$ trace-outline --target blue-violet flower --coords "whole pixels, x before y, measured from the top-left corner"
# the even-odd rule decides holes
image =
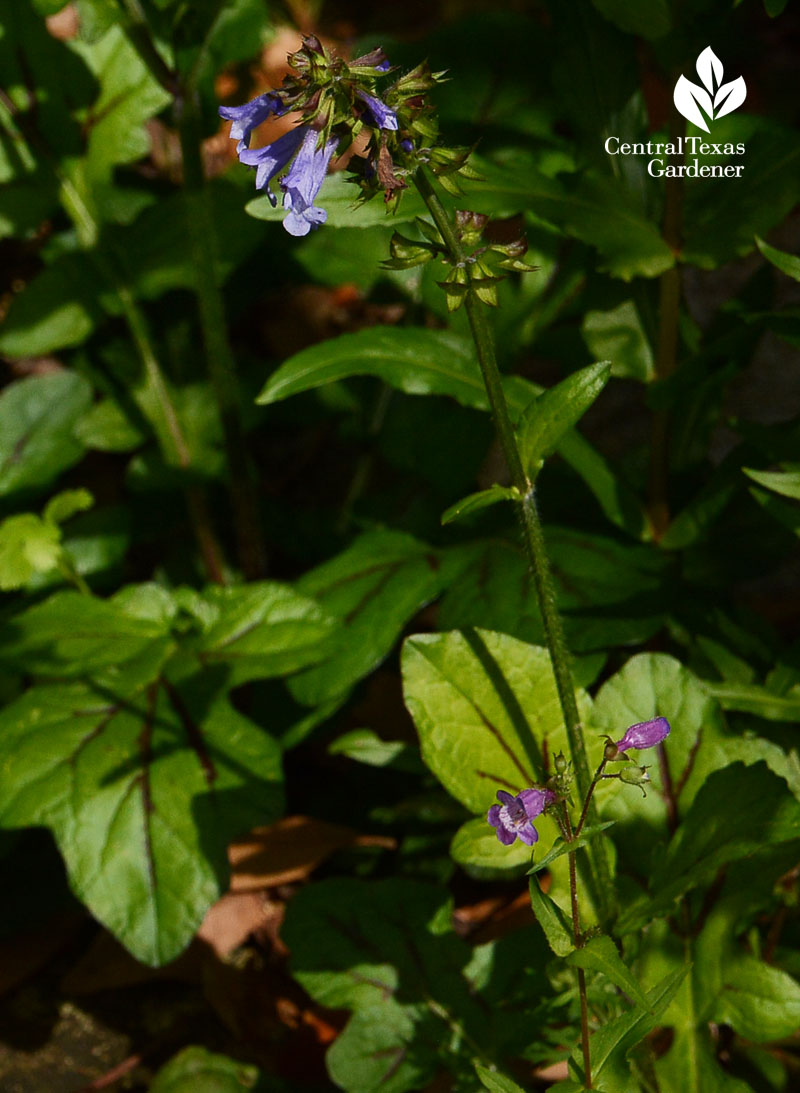
[[[316,144],[318,135],[314,130],[308,129],[295,159],[287,175],[281,181],[281,187],[284,192],[283,205],[288,211],[284,224],[285,229],[295,237],[304,236],[327,220],[327,212],[323,209],[315,208],[313,203],[320,189],[338,141],[334,138],[327,141],[322,149],[317,149]]]
[[[256,189],[267,189],[267,197],[274,208],[277,203],[276,197],[268,187],[273,177],[289,163],[305,137],[310,133],[313,142],[317,136],[304,125],[290,130],[268,145],[257,149],[244,149],[239,152],[239,159],[244,164],[257,167],[256,180]]]
[[[219,107],[219,113],[222,118],[232,122],[230,133],[230,138],[238,141],[237,148],[237,154],[241,154],[243,150],[249,148],[251,131],[272,115],[280,116],[286,110],[279,97],[272,93],[265,93],[239,107]]]
[[[623,755],[629,750],[639,750],[653,747],[665,739],[670,731],[670,725],[667,719],[663,717],[658,717],[652,720],[635,724],[627,729],[622,739],[615,743],[609,742],[607,746],[607,751],[612,747],[615,751],[615,755],[607,755],[607,758],[616,758],[616,754]]]
[[[488,822],[497,829],[497,839],[505,845],[512,845],[517,837],[528,846],[538,841],[538,833],[533,825],[532,821],[541,814],[545,807],[555,797],[552,793],[534,788],[523,789],[517,796],[503,790],[497,790],[497,796],[501,803],[490,806],[487,816]]]
[[[398,122],[396,114],[379,99],[363,90],[359,88],[356,93],[367,105],[371,115],[378,127],[382,129],[396,131],[398,128]]]

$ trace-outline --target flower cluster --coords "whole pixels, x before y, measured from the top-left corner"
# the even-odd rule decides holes
[[[438,132],[426,94],[442,77],[423,64],[396,80],[379,95],[376,82],[392,70],[385,53],[379,48],[350,62],[334,56],[313,36],[306,36],[302,48],[288,57],[292,72],[278,89],[261,95],[242,106],[219,108],[220,115],[231,122],[230,137],[237,141],[237,153],[241,162],[256,169],[256,189],[264,190],[274,207],[278,201],[269,184],[286,170],[279,182],[286,214],[284,226],[291,235],[302,236],[325,222],[328,213],[314,204],[334,154],[342,155],[358,141],[349,165],[364,201],[382,191],[388,204],[394,203],[407,185],[406,178],[423,162],[441,177],[463,169],[469,150],[448,150],[437,146]],[[253,130],[268,118],[291,114],[297,119],[294,126],[270,144],[260,148],[249,147]]]
[[[560,752],[555,759],[556,772],[545,789],[527,788],[514,795],[504,790],[497,790],[497,797],[501,803],[493,805],[488,809],[487,820],[496,830],[498,840],[505,845],[511,845],[518,838],[528,846],[538,841],[538,833],[532,822],[555,802],[567,800],[569,795],[569,764]],[[616,778],[627,784],[636,785],[645,793],[643,783],[650,782],[646,767],[633,767],[611,775],[602,774],[606,761],[627,760],[627,751],[653,747],[662,742],[670,733],[670,724],[666,718],[658,717],[652,720],[631,725],[617,743],[607,738],[603,761],[592,785],[590,793],[599,778]]]

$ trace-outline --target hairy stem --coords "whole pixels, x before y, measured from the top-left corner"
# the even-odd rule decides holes
[[[475,346],[494,420],[512,482],[520,496],[517,507],[542,617],[560,704],[567,732],[580,798],[587,799],[591,780],[582,726],[576,700],[569,653],[562,621],[557,608],[556,590],[531,482],[523,466],[507,403],[497,362],[493,335],[485,309],[474,295],[468,293],[465,304]],[[465,256],[454,228],[425,169],[420,167],[415,173],[414,181],[429,210],[453,264],[464,264]],[[610,873],[604,844],[596,842],[591,850],[597,878],[596,886],[601,917],[608,922],[613,912]],[[596,819],[593,800],[589,797],[589,817]]]
[[[584,1070],[584,1082],[586,1089],[592,1089],[591,1062],[589,1039],[587,991],[584,968],[577,968],[580,1005],[581,1042]],[[581,927],[578,894],[576,859],[576,851],[568,852],[569,876],[573,933],[573,939],[576,949],[584,947],[584,939]],[[573,832],[568,810],[562,801],[561,811],[568,842],[573,842],[577,836],[577,832]]]

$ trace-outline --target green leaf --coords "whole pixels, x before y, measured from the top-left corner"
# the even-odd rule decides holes
[[[591,354],[597,359],[611,361],[611,376],[636,379],[648,383],[654,376],[654,361],[652,351],[643,328],[635,303],[630,299],[607,311],[590,311],[585,314],[581,329],[583,338]]]
[[[91,401],[91,390],[85,380],[73,373],[55,372],[21,380],[11,384],[0,395],[0,496],[24,490],[37,490],[45,486],[80,459],[84,448],[73,438],[73,424]]]
[[[64,858],[73,890],[89,909],[140,961],[156,966],[174,959],[189,942],[209,906],[218,898],[225,873],[225,851],[230,838],[253,825],[271,823],[281,814],[281,752],[272,737],[234,710],[226,700],[218,673],[198,673],[177,684],[160,674],[168,650],[162,645],[156,658],[146,656],[98,675],[90,682],[45,684],[34,687],[0,714],[0,740],[9,760],[4,767],[0,821],[5,827],[46,826],[52,830]]]
[[[516,842],[511,846],[503,846],[497,838],[497,830],[489,825],[485,817],[470,819],[458,829],[450,845],[450,853],[453,859],[473,876],[488,879],[495,876],[519,875],[529,865],[531,858],[531,848],[520,842]]]
[[[727,178],[687,180],[684,199],[684,242],[682,248],[683,260],[709,269],[753,250],[754,236],[763,236],[786,215],[796,202],[796,181],[800,159],[800,138],[795,130],[764,117],[736,112],[715,120],[713,138],[716,143],[745,143],[747,165],[740,178]],[[697,154],[698,165],[724,166],[726,160],[718,156]],[[742,162],[742,156],[730,156],[732,162]]]
[[[753,856],[763,847],[800,840],[800,802],[788,792],[783,781],[770,771],[763,761],[747,767],[739,761],[710,774],[698,792],[681,826],[672,840],[655,873],[650,896],[641,898],[628,905],[621,915],[618,927],[620,934],[637,929],[655,916],[669,913],[676,899],[690,889],[711,880],[722,866],[736,860]]]
[[[463,973],[471,954],[469,948],[452,931],[447,893],[435,887],[401,878],[372,881],[350,878],[326,879],[299,891],[289,906],[282,934],[291,952],[291,973],[319,1004],[330,1007],[380,1011],[393,996],[415,1001],[426,995],[446,1006],[468,985]]]
[[[515,501],[521,496],[514,487],[503,487],[496,484],[487,489],[471,494],[448,508],[442,516],[441,521],[443,525],[473,514],[480,510],[505,500]]]
[[[80,488],[62,491],[53,497],[46,505],[43,514],[44,520],[54,524],[62,524],[78,513],[87,510],[93,506],[94,499],[88,490]]]
[[[101,312],[96,298],[103,289],[96,272],[86,256],[80,253],[68,253],[58,258],[41,272],[16,296],[0,331],[0,352],[12,358],[46,355],[56,350],[81,344],[91,333]],[[30,383],[31,379],[20,382]]]
[[[596,836],[614,825],[615,821],[610,821],[603,823],[584,827],[580,836],[567,844],[561,837],[557,838],[551,850],[527,872],[531,875],[538,873],[545,869],[557,858],[586,846]]]
[[[191,1046],[185,1048],[160,1069],[150,1086],[150,1093],[236,1093],[255,1088],[260,1073],[255,1066],[245,1064],[221,1054],[213,1053],[200,1046]]]
[[[781,472],[766,472],[742,467],[743,472],[762,486],[779,494],[800,501],[800,468]]]
[[[35,573],[46,573],[55,568],[61,555],[61,532],[59,528],[31,512],[7,518],[0,525],[0,589],[5,591],[22,588]]]
[[[728,762],[724,721],[719,707],[700,680],[673,658],[662,654],[640,654],[628,660],[624,667],[604,684],[595,698],[592,721],[597,730],[619,740],[629,725],[665,715],[671,725],[671,733],[663,745],[679,816],[684,816],[692,800],[709,775]],[[654,791],[644,799],[638,791],[612,792],[608,782],[601,783],[595,794],[601,817],[617,819],[615,841],[638,862],[650,862],[655,839],[668,837],[667,808],[664,800],[660,766],[653,753],[639,753],[642,762],[649,764]]]
[[[571,925],[568,918],[550,896],[541,891],[538,880],[531,876],[529,883],[529,890],[532,908],[538,922],[553,952],[560,957],[565,957],[575,949]]]
[[[345,733],[332,742],[328,748],[329,754],[341,754],[356,761],[370,766],[381,767],[391,766],[397,769],[404,769],[407,765],[416,770],[421,768],[415,754],[408,744],[398,740],[383,740],[371,729],[357,729]]]
[[[544,773],[543,748],[551,754],[569,751],[548,651],[490,631],[473,630],[443,634],[425,634],[409,637],[403,645],[402,666],[405,701],[419,732],[423,760],[452,795],[473,811],[484,813],[492,803],[498,787],[516,791],[540,783]],[[588,696],[578,691],[579,706],[588,713]]]
[[[467,407],[488,411],[489,405],[479,367],[470,342],[449,332],[407,328],[375,328],[347,334],[301,351],[283,363],[271,377],[259,395],[258,402],[268,404],[333,381],[356,375],[375,375],[391,386],[413,395],[446,395]],[[583,437],[571,431],[564,435],[559,445],[559,453],[585,481],[598,500],[609,519],[640,539],[648,535],[641,505],[631,492],[616,478],[606,463]],[[504,378],[504,387],[512,417],[517,418],[542,389],[518,376]]]
[[[229,685],[234,686],[252,679],[263,679],[286,674],[322,660],[332,645],[331,638],[339,632],[338,623],[316,601],[278,582],[261,581],[242,587],[210,587],[203,596],[205,630],[197,645],[197,655],[203,665],[225,664],[230,667]]]
[[[793,1035],[800,1024],[800,985],[784,971],[745,954],[739,954],[726,963],[723,973],[723,988],[715,1007],[713,1017],[715,1021],[730,1025],[740,1036],[757,1043],[776,1041]]]
[[[145,437],[141,431],[135,427],[119,405],[111,399],[106,399],[92,406],[75,425],[74,434],[87,448],[101,451],[122,452],[130,451],[143,444]]]
[[[350,1093],[407,1093],[428,1087],[439,1066],[435,1044],[446,1033],[440,1023],[422,1006],[401,1005],[390,997],[379,1007],[357,1010],[331,1046],[326,1056],[328,1072],[336,1086]]]
[[[524,1090],[511,1079],[504,1075],[494,1070],[490,1070],[476,1063],[475,1068],[475,1072],[484,1087],[492,1093],[524,1093]]]
[[[779,250],[769,245],[756,234],[755,239],[757,245],[763,256],[782,272],[796,281],[800,281],[800,257]]]
[[[77,40],[71,45],[82,58],[99,83],[100,93],[92,109],[86,132],[88,143],[82,168],[90,178],[92,186],[110,182],[115,164],[134,162],[150,153],[150,138],[143,124],[170,103],[172,97],[158,83],[118,22],[93,43]]]
[[[589,939],[582,948],[577,949],[567,955],[567,962],[573,966],[600,973],[604,975],[621,990],[637,1005],[646,1010],[649,1008],[649,1003],[640,985],[623,961],[612,939],[604,934]]]
[[[663,626],[670,607],[670,585],[665,556],[645,545],[620,543],[608,538],[556,527],[546,527],[546,538],[569,645],[577,653],[645,640]],[[492,540],[476,544],[463,570],[444,595],[439,612],[440,630],[474,625],[502,632],[535,643],[544,642],[544,631],[530,569],[521,549],[511,543]]]
[[[433,331],[416,328],[374,327],[354,334],[346,334],[301,351],[284,362],[272,375],[258,397],[259,404],[269,404],[310,389],[355,375],[374,375],[396,389],[412,395],[446,395],[454,398],[463,405],[488,410],[488,401],[472,344],[462,337],[446,331]]]
[[[29,674],[65,677],[74,677],[124,663],[144,653],[156,639],[165,637],[161,623],[133,617],[111,602],[69,590],[60,592],[6,620],[0,628],[0,661]]]
[[[593,1080],[598,1080],[615,1057],[622,1057],[658,1025],[659,1019],[671,1002],[689,970],[689,965],[679,968],[664,978],[658,985],[646,993],[647,1007],[636,1007],[631,1011],[605,1024],[592,1035],[590,1045]],[[573,1051],[573,1062],[582,1075],[582,1060],[580,1046]]]
[[[602,362],[587,367],[571,375],[555,386],[545,391],[526,408],[519,420],[517,431],[522,463],[528,473],[535,474],[545,458],[553,452],[566,432],[573,427],[600,394],[610,375],[610,363]]]
[[[568,179],[564,186],[550,186],[551,192],[542,194],[533,204],[536,215],[561,227],[569,234],[596,247],[600,254],[599,269],[627,282],[638,276],[656,277],[675,264],[675,256],[665,242],[656,223],[647,216],[637,196],[620,180],[589,170],[581,174],[576,180]]]
[[[766,720],[796,723],[800,722],[800,687],[795,687],[786,694],[779,694],[757,684],[705,682],[706,690],[719,702],[723,709],[751,713]]]
[[[393,647],[407,621],[440,592],[442,577],[440,558],[430,547],[400,532],[376,531],[362,536],[346,551],[306,574],[296,583],[298,591],[316,599],[326,611],[340,620],[332,654],[321,664],[295,676],[289,683],[291,692],[298,701],[308,705],[316,705],[343,693],[380,663]]]

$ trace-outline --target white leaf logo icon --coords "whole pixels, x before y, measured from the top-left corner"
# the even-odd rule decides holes
[[[705,131],[710,132],[707,119],[711,121],[730,113],[739,107],[746,97],[746,85],[742,76],[728,83],[722,84],[724,67],[709,45],[699,55],[696,62],[696,69],[703,86],[699,86],[681,75],[676,83],[673,97],[676,108],[687,119]]]

